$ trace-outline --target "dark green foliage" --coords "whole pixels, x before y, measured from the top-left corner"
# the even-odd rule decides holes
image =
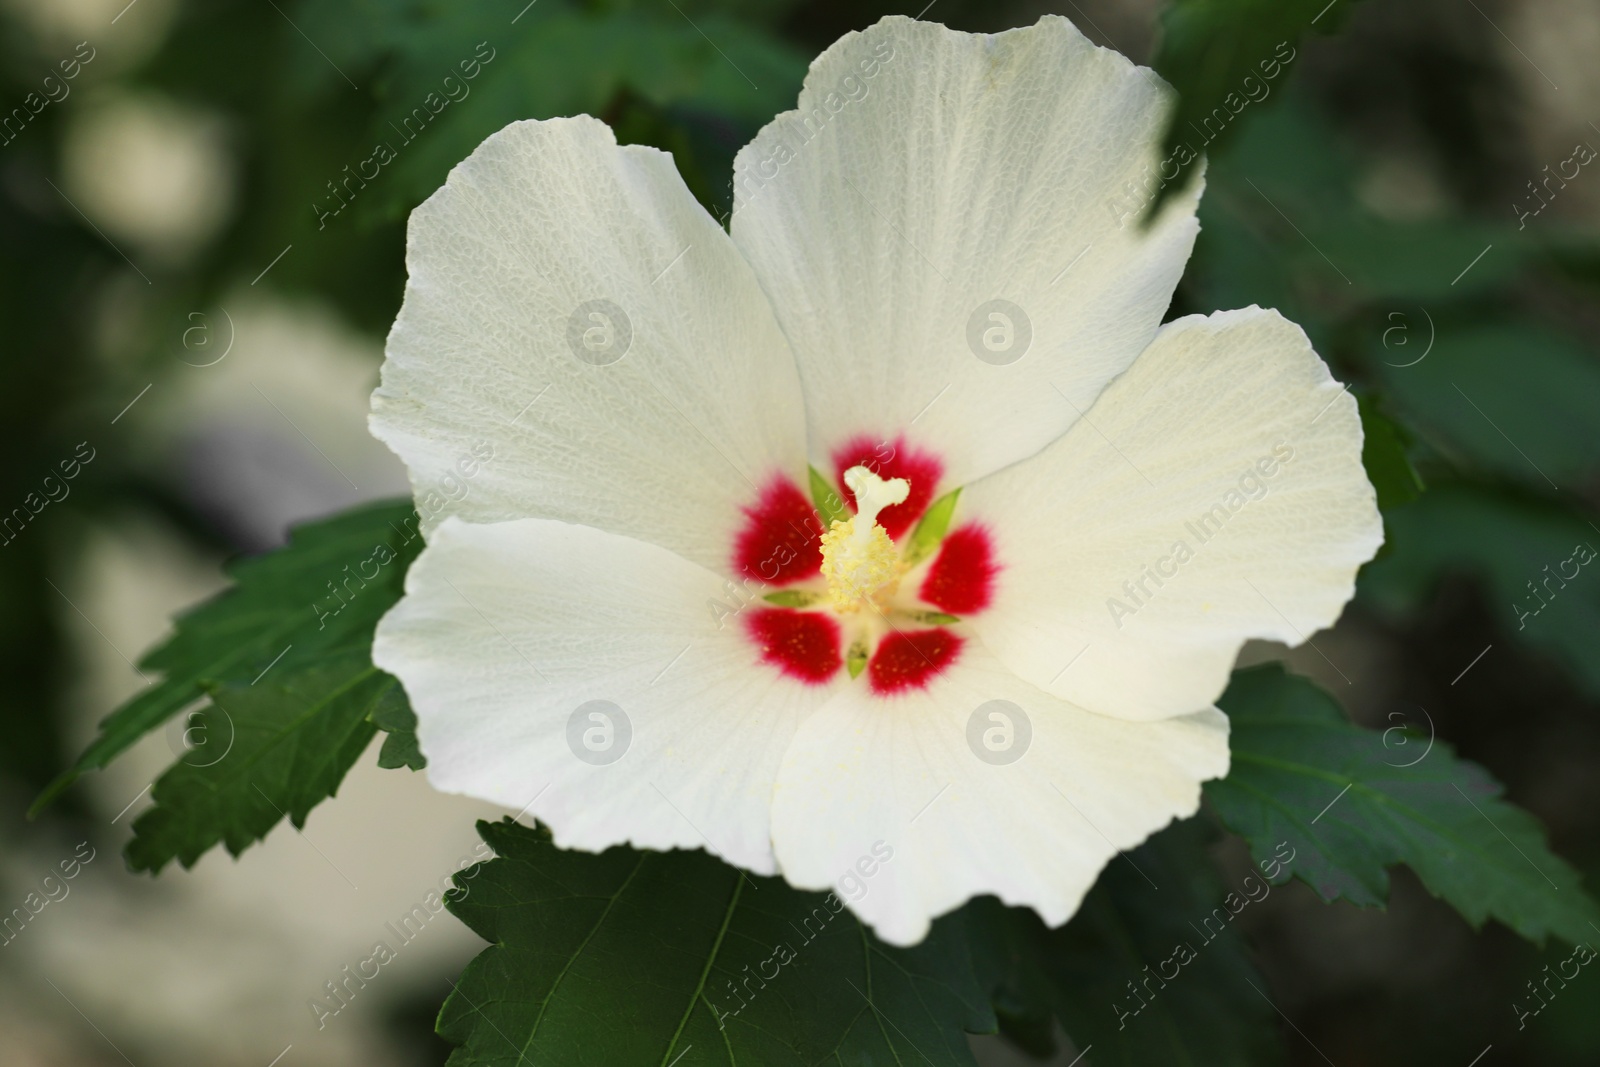
[[[1506,492],[1457,484],[1435,490],[1385,517],[1390,531],[1390,552],[1363,571],[1359,585],[1362,596],[1389,616],[1400,617],[1421,608],[1444,576],[1476,575],[1482,583],[1494,618],[1509,637],[1551,656],[1592,695],[1600,696],[1600,656],[1596,656],[1596,634],[1600,632],[1600,571],[1594,556],[1600,552],[1600,531],[1592,521],[1561,507],[1536,503]]]
[[[285,548],[232,567],[235,586],[178,618],[173,636],[142,658],[141,669],[160,678],[106,719],[90,748],[34,804],[39,811],[83,772],[104,766],[143,736],[207,697],[211,701],[174,735],[180,760],[154,786],[155,807],[138,818],[128,857],[135,867],[157,870],[172,857],[187,865],[220,840],[235,854],[268,831],[287,812],[299,826],[312,806],[333,792],[380,724],[394,724],[398,739],[384,759],[394,765],[420,765],[410,717],[397,683],[371,665],[370,651],[375,623],[400,596],[404,573],[422,544],[409,504],[381,504],[298,528]]]
[[[1249,113],[1262,109],[1287,80],[1299,55],[1299,43],[1315,24],[1326,31],[1342,20],[1354,0],[1177,0],[1162,15],[1162,41],[1153,65],[1179,92],[1178,104],[1166,130],[1162,163],[1157,178],[1163,182],[1148,217],[1187,181],[1201,157],[1229,144],[1242,124],[1259,117]]]
[[[751,878],[699,851],[640,852],[618,847],[597,855],[555,849],[544,832],[507,821],[478,827],[497,855],[450,910],[493,945],[470,964],[440,1014],[439,1031],[459,1047],[449,1061],[455,1067],[538,1062],[583,1065],[669,1064],[692,1048],[695,1063],[784,1065],[880,1063],[973,1064],[964,1031],[993,1031],[994,1019],[973,967],[965,916],[941,919],[924,943],[904,951],[880,943],[830,894],[802,893],[773,878]]]
[[[1548,849],[1540,828],[1529,814],[1501,799],[1502,788],[1479,766],[1456,758],[1447,742],[1403,733],[1400,725],[1383,733],[1349,724],[1331,698],[1313,685],[1274,666],[1238,672],[1220,704],[1231,716],[1233,765],[1227,778],[1207,784],[1206,796],[1228,826],[1246,838],[1257,861],[1265,861],[1286,841],[1297,855],[1278,877],[1299,876],[1326,900],[1342,898],[1361,905],[1382,904],[1388,895],[1388,867],[1401,863],[1411,866],[1431,892],[1449,902],[1475,927],[1494,917],[1535,942],[1552,934],[1571,943],[1590,938],[1600,913],[1572,868]]]
[[[0,157],[7,350],[0,372],[8,508],[86,437],[103,456],[2,553],[5,772],[46,791],[34,810],[164,725],[178,761],[158,779],[127,854],[136,869],[190,864],[219,842],[236,855],[287,817],[299,827],[381,730],[380,766],[423,768],[414,715],[399,685],[370,663],[371,634],[419,547],[405,504],[380,506],[300,529],[287,549],[235,567],[236,588],[179,618],[176,633],[141,662],[152,684],[108,719],[87,752],[59,778],[55,683],[66,674],[55,622],[77,610],[49,582],[74,544],[76,518],[129,502],[206,534],[178,488],[140,467],[139,445],[109,419],[169,362],[171,325],[276,262],[266,285],[326,302],[374,337],[388,328],[401,296],[404,217],[485,137],[516,119],[594,113],[624,141],[667,148],[699,201],[724,215],[733,152],[795,98],[807,59],[844,29],[881,13],[778,1],[344,0],[180,2],[171,35],[128,79],[224,118],[241,180],[234,221],[192,263],[132,266],[55,191],[66,107],[50,107]],[[1476,926],[1493,917],[1527,938],[1592,939],[1597,913],[1574,872],[1486,772],[1428,734],[1358,728],[1312,685],[1271,669],[1240,673],[1223,701],[1233,720],[1233,771],[1205,789],[1212,811],[1248,841],[1258,872],[1246,883],[1218,879],[1200,821],[1175,825],[1108,867],[1064,929],[984,898],[939,921],[924,945],[893,950],[821,896],[738,873],[700,852],[559,852],[542,833],[506,823],[482,828],[499,855],[451,909],[493,945],[468,967],[438,1021],[458,1064],[887,1063],[971,1064],[964,1034],[995,1030],[1042,1055],[1063,1028],[1088,1064],[1275,1063],[1273,991],[1253,966],[1234,916],[1295,875],[1326,899],[1382,906],[1399,863]],[[1365,461],[1390,541],[1361,577],[1358,603],[1399,630],[1417,618],[1446,578],[1478,581],[1497,626],[1600,697],[1600,594],[1593,570],[1600,386],[1589,307],[1600,294],[1600,253],[1554,211],[1521,228],[1503,200],[1463,193],[1508,182],[1473,149],[1511,141],[1450,84],[1438,85],[1441,111],[1411,113],[1450,165],[1431,209],[1394,214],[1373,193],[1373,131],[1308,63],[1314,38],[1378,8],[1351,0],[1176,0],[1165,9],[1156,66],[1180,93],[1163,167],[1143,190],[1151,207],[1193,178],[1191,154],[1209,156],[1202,232],[1174,313],[1263,304],[1299,322],[1361,402]],[[111,380],[91,358],[91,322],[119,277],[139,286],[145,363]],[[976,29],[1031,22],[1037,12],[947,3],[924,16]],[[3,71],[12,103],[34,86],[38,72],[18,62]],[[1382,72],[1371,34],[1346,71]],[[1422,38],[1442,50],[1460,27],[1430,24]],[[1377,90],[1399,111],[1411,102],[1389,81]],[[766,980],[779,943],[795,953]]]
[[[403,767],[418,771],[426,766],[426,759],[421,752],[416,735],[416,716],[401,688],[397,685],[388,688],[381,695],[368,717],[370,722],[387,735],[379,755],[379,766],[392,769]]]
[[[353,655],[317,667],[284,673],[285,681],[264,680],[255,686],[238,684],[206,689],[211,702],[189,720],[188,730],[204,730],[205,742],[194,747],[156,781],[152,793],[154,804],[133,822],[134,836],[126,851],[133,869],[156,872],[174,857],[187,868],[220,840],[234,856],[269,832],[286,815],[300,828],[312,807],[331,796],[377,730],[368,717],[382,699],[400,690],[397,682],[372,666],[367,656]]]
[[[1583,344],[1533,323],[1500,320],[1481,325],[1440,328],[1428,357],[1408,366],[1395,366],[1421,355],[1386,352],[1377,361],[1385,391],[1412,425],[1463,466],[1477,468],[1542,492],[1583,487],[1600,476],[1600,434],[1572,431],[1600,414],[1600,364]]]
[[[965,909],[990,933],[983,944],[996,980],[996,1009],[1008,1033],[1032,1036],[1041,1053],[1047,1046],[1038,1040],[1041,1017],[1053,1012],[1079,1051],[1092,1049],[1086,1058],[1096,1064],[1141,1065],[1163,1063],[1232,1067],[1279,1062],[1266,981],[1255,969],[1233,921],[1246,907],[1265,899],[1272,889],[1261,876],[1232,887],[1223,882],[1206,857],[1207,830],[1202,822],[1193,820],[1167,828],[1138,849],[1110,863],[1074,918],[1062,928],[1050,930],[1028,909],[1006,909],[986,897]]]

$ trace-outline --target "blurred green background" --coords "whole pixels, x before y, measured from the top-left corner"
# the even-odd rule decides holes
[[[289,523],[406,490],[398,463],[365,433],[364,407],[402,290],[404,218],[483,137],[514,119],[593,112],[629,141],[665,147],[708,210],[727,213],[732,154],[795,96],[809,59],[843,33],[915,6],[782,0],[477,0],[5,0],[0,6],[0,263],[0,591],[0,909],[8,910],[83,841],[95,852],[69,894],[0,950],[0,1061],[9,1064],[442,1063],[430,1020],[475,940],[447,918],[342,1017],[317,1030],[304,1003],[475,845],[470,822],[488,810],[364,764],[300,835],[286,827],[237,862],[217,854],[155,882],[123,873],[118,853],[150,778],[183,747],[170,731],[80,787],[39,824],[22,821],[25,805],[81,748],[97,719],[143,684],[131,661],[163,634],[172,613],[220,586],[220,560],[280,544]],[[1595,885],[1600,851],[1600,569],[1533,591],[1578,542],[1600,544],[1600,169],[1581,161],[1600,145],[1600,4],[1586,0],[1337,0],[1322,12],[1267,98],[1246,108],[1212,149],[1199,243],[1171,315],[1260,303],[1299,321],[1361,400],[1389,541],[1337,629],[1287,660],[1322,683],[1365,725],[1427,727],[1491,771]],[[1477,934],[1400,870],[1387,913],[1323,904],[1296,882],[1248,914],[1247,938],[1283,1012],[1288,1062],[1354,1064],[1462,1063],[1572,1065],[1600,1062],[1600,978],[1586,973],[1521,1030],[1511,1002],[1566,951],[1529,946],[1494,924]],[[988,32],[1063,13],[1092,38],[1168,74],[1199,103],[1240,58],[1272,51],[1283,5],[1247,0],[1088,0],[1056,4],[934,0],[923,18]],[[352,199],[331,191],[463,59],[478,56],[479,76]],[[994,1038],[977,1042],[985,1063],[1028,1062]],[[1249,862],[1222,845],[1223,865]]]

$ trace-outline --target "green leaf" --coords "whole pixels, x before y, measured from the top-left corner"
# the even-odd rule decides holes
[[[478,827],[497,855],[448,907],[491,946],[470,963],[439,1016],[439,1034],[459,1046],[448,1061],[454,1067],[529,1064],[670,1064],[683,1055],[686,1063],[784,1067],[824,1063],[973,1065],[964,1031],[993,1032],[996,1023],[975,973],[963,915],[941,918],[922,945],[898,950],[881,944],[832,896],[794,890],[778,878],[751,878],[698,850],[661,853],[612,848],[599,855],[556,849],[546,833],[507,821]]]
[[[1359,905],[1382,905],[1388,894],[1388,867],[1402,862],[1411,867],[1430,891],[1452,905],[1476,928],[1493,917],[1534,942],[1552,934],[1571,943],[1594,936],[1600,910],[1580,886],[1578,874],[1548,848],[1533,817],[1501,799],[1502,787],[1477,765],[1456,758],[1446,743],[1394,730],[1379,733],[1348,723],[1330,696],[1274,665],[1236,673],[1220,704],[1230,716],[1233,765],[1226,779],[1206,783],[1205,794],[1226,824],[1246,838],[1257,861],[1266,863],[1283,841],[1295,854],[1278,878],[1301,877],[1325,900],[1342,898]]]
[[[809,486],[814,504],[821,519],[824,531],[830,529],[833,522],[848,519],[850,512],[842,497],[831,483],[814,467],[809,467]]]
[[[917,524],[908,543],[905,555],[905,563],[913,566],[932,555],[942,541],[949,528],[961,490],[957,488],[935,500],[928,508]]]
[[[776,113],[794,105],[809,56],[759,27],[712,10],[687,15],[666,5],[617,9],[562,0],[542,0],[518,16],[520,6],[431,2],[397,5],[374,34],[372,13],[364,3],[318,1],[302,5],[301,24],[312,39],[341,42],[349,54],[332,58],[354,69],[358,81],[374,82],[377,100],[365,138],[349,148],[352,172],[379,173],[369,192],[363,184],[352,199],[356,212],[369,218],[395,217],[440,187],[450,169],[492,133],[515,121],[585,113],[612,119],[616,100],[633,96],[657,107],[715,114],[722,127],[744,141]],[[325,95],[347,89],[330,66],[294,71]],[[327,194],[326,206],[336,210],[340,203]]]
[[[412,770],[420,770],[426,766],[426,759],[421,752],[416,734],[416,716],[401,687],[396,685],[386,689],[367,718],[372,724],[387,734],[379,754],[378,765],[389,770],[406,767]]]
[[[284,674],[284,680],[210,688],[211,703],[197,715],[205,738],[157,780],[151,793],[155,805],[136,818],[126,856],[132,869],[156,872],[174,858],[187,868],[220,840],[234,856],[264,837],[286,815],[300,828],[314,805],[331,796],[377,731],[369,716],[385,697],[400,690],[398,682],[373,666],[365,656],[353,655],[324,667]]]
[[[685,131],[695,140],[689,185],[711,212],[724,214],[730,203],[729,171],[735,150],[779,111],[792,107],[811,52],[785,42],[774,29],[791,0],[706,0],[668,4],[594,4],[573,0],[334,0],[268,4],[176,4],[161,47],[128,73],[140,87],[227,117],[241,151],[232,154],[250,204],[181,272],[162,322],[221,299],[231,286],[250,282],[292,242],[262,284],[334,302],[355,325],[381,336],[394,319],[404,284],[404,218],[487,136],[515,120],[584,114],[627,120],[632,101],[641,101],[671,119],[658,130],[623,129],[622,134],[680,152]],[[159,362],[170,341],[150,338],[148,356]]]
[[[1532,322],[1500,321],[1474,327],[1441,329],[1427,358],[1411,363],[1417,356],[1373,349],[1373,358],[1393,405],[1453,457],[1544,492],[1590,482],[1600,471],[1600,435],[1574,429],[1591,425],[1600,406],[1600,369],[1589,347]]]
[[[1592,558],[1600,549],[1600,530],[1592,520],[1557,506],[1524,500],[1491,490],[1458,485],[1437,488],[1416,501],[1384,516],[1389,537],[1386,553],[1362,571],[1357,585],[1362,600],[1391,615],[1416,611],[1446,576],[1464,574],[1480,579],[1503,631],[1519,643],[1558,660],[1591,695],[1600,696],[1600,657],[1595,654],[1595,634],[1600,632],[1600,564]]]
[[[409,503],[390,503],[368,507],[295,529],[287,547],[229,568],[236,585],[177,618],[175,633],[141,659],[140,669],[162,677],[103,721],[97,737],[69,771],[53,782],[33,805],[36,814],[84,772],[104,766],[143,736],[218,687],[267,680],[300,693],[310,692],[298,679],[313,672],[352,672],[352,661],[370,667],[370,649],[375,623],[400,596],[404,572],[422,544]]]
[[[1272,888],[1258,877],[1228,887],[1218,878],[1206,856],[1207,826],[1191,819],[1162,831],[1141,847],[1111,862],[1071,922],[1051,931],[1027,908],[1006,909],[989,897],[969,905],[982,973],[991,977],[1001,1026],[1037,1038],[1039,1012],[1053,1011],[1076,1046],[1093,1064],[1138,1067],[1155,1064],[1255,1067],[1280,1060],[1267,984],[1251,963],[1232,918],[1264,900]]]
[[[1506,287],[1527,269],[1535,245],[1512,227],[1455,218],[1401,222],[1376,218],[1354,205],[1339,211],[1303,210],[1307,202],[1296,197],[1296,222],[1301,222],[1316,248],[1301,239],[1302,253],[1320,257],[1323,253],[1344,272],[1364,296],[1397,300],[1413,323],[1413,331],[1421,333],[1424,305],[1412,302],[1469,299]],[[1395,350],[1386,357],[1395,364],[1414,357]]]
[[[1179,98],[1163,138],[1163,162],[1152,184],[1149,217],[1181,187],[1201,155],[1232,139],[1282,88],[1299,57],[1298,43],[1316,22],[1324,30],[1340,21],[1352,2],[1330,5],[1323,0],[1177,0],[1162,13],[1162,39],[1153,67],[1178,90]]]
[[[1321,352],[1345,346],[1332,329],[1335,321],[1360,318],[1361,336],[1373,338],[1375,356],[1395,366],[1414,360],[1430,347],[1435,323],[1457,318],[1446,309],[1449,302],[1480,300],[1526,273],[1540,250],[1538,241],[1514,227],[1460,218],[1398,221],[1377,216],[1355,195],[1365,162],[1344,149],[1339,130],[1291,86],[1282,101],[1247,122],[1227,152],[1209,161],[1200,213],[1202,229],[1185,285],[1203,311],[1256,304],[1275,308],[1306,328]],[[1439,360],[1442,350],[1435,346],[1427,361]]]
[[[1363,466],[1376,491],[1379,509],[1385,511],[1416,499],[1423,491],[1423,481],[1407,457],[1405,436],[1399,428],[1379,411],[1378,406],[1370,397],[1358,397],[1360,415],[1364,437],[1362,455]]]

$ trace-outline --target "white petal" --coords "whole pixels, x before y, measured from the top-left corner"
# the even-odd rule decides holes
[[[1273,311],[1253,308],[1170,322],[1150,347],[1066,436],[1038,456],[966,488],[961,519],[975,518],[991,527],[1001,567],[993,605],[971,621],[995,654],[1022,677],[1058,695],[1103,713],[1142,719],[1181,714],[1219,697],[1240,646],[1249,637],[1297,645],[1334,621],[1353,593],[1354,575],[1383,541],[1374,492],[1361,466],[1362,433],[1356,402],[1330,374],[1302,331]]]
[[[908,435],[946,457],[948,484],[959,485],[1036,452],[1063,432],[1154,335],[1194,242],[1196,188],[1181,196],[1148,233],[1141,225],[1144,188],[1156,188],[1160,137],[1172,94],[1154,73],[1091,43],[1059,16],[997,35],[973,35],[894,16],[837,42],[813,63],[796,110],[779,115],[736,157],[733,238],[754,266],[799,360],[815,459],[859,434]],[[989,359],[1008,359],[1021,352],[1022,322],[1013,313],[1010,348],[1002,321],[979,309],[992,300],[1009,301],[1026,315],[1032,337],[1020,359],[1000,366],[977,357],[968,327]]]
[[[778,471],[806,485],[803,417],[794,361],[750,270],[721,228],[693,200],[668,155],[647,147],[618,147],[608,126],[585,117],[513,124],[487,139],[410,218],[405,302],[389,338],[382,382],[373,400],[372,428],[409,466],[426,529],[450,513],[478,523],[534,516],[578,522],[652,541],[708,566],[727,568],[739,504],[753,502],[757,486]],[[608,300],[627,320],[593,305]]]
[[[977,641],[969,641],[957,663],[925,689],[886,700],[851,686],[802,724],[784,761],[773,808],[773,836],[780,866],[789,882],[806,889],[830,889],[890,944],[914,944],[926,934],[930,920],[975,896],[991,892],[1007,903],[1034,907],[1048,924],[1059,925],[1071,916],[1107,861],[1171,821],[1197,811],[1201,781],[1227,773],[1227,718],[1215,709],[1157,722],[1138,723],[1092,714],[1028,685],[1002,666]],[[985,748],[982,732],[1006,728],[993,714],[1002,711],[1013,725],[1009,751],[1002,732]],[[997,752],[1023,754],[1012,763],[991,763]],[[978,711],[977,744],[969,744],[970,722]],[[1025,715],[1032,737],[1023,748],[1021,717]]]
[[[379,623],[373,661],[401,679],[418,717],[418,734],[431,782],[442,791],[463,793],[537,816],[552,828],[558,845],[596,851],[621,842],[647,848],[703,847],[752,872],[774,873],[769,826],[771,796],[780,760],[801,717],[826,699],[831,689],[799,685],[762,666],[737,617],[712,613],[710,601],[727,601],[722,578],[657,546],[589,528],[536,519],[477,526],[452,518],[443,523],[406,577],[406,596]],[[589,701],[606,701],[621,709],[587,707]],[[624,741],[623,717],[631,727],[631,741]]]

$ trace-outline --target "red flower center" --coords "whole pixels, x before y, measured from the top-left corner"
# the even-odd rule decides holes
[[[977,523],[950,529],[932,557],[906,569],[904,585],[886,606],[843,612],[830,602],[822,575],[821,537],[826,530],[809,496],[787,476],[773,475],[752,502],[743,508],[745,518],[732,543],[733,565],[745,588],[718,616],[736,613],[760,660],[798,683],[820,685],[834,679],[850,658],[853,674],[861,671],[859,656],[865,654],[866,684],[880,696],[921,689],[957,661],[966,639],[936,616],[969,616],[988,608],[999,569],[992,535]],[[910,484],[904,502],[884,507],[876,519],[903,555],[919,520],[937,497],[943,464],[938,457],[896,441],[861,435],[833,453],[834,490],[852,512],[856,502],[843,476],[851,467],[864,466],[884,480],[903,478]]]

